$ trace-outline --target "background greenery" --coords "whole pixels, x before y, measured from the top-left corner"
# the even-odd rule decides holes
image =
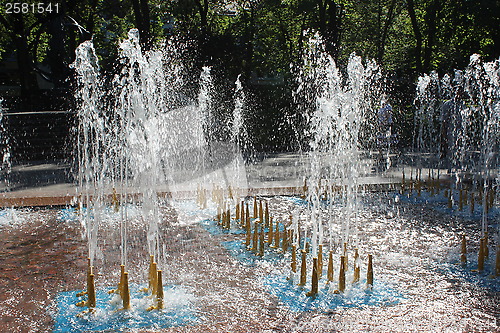
[[[292,97],[294,64],[301,63],[308,32],[317,31],[325,41],[327,50],[343,69],[350,54],[354,52],[366,59],[375,59],[385,72],[400,130],[409,136],[415,80],[419,74],[435,70],[442,73],[466,66],[472,53],[480,53],[486,61],[496,59],[500,54],[500,0],[226,0],[58,0],[59,12],[6,14],[7,2],[3,0],[0,10],[0,62],[15,64],[15,73],[0,76],[0,85],[18,87],[14,94],[10,88],[2,90],[7,108],[32,109],[43,104],[36,97],[44,94],[51,96],[52,108],[71,108],[72,76],[70,65],[74,59],[75,48],[83,41],[92,38],[100,58],[103,73],[113,74],[116,68],[118,42],[127,36],[129,29],[135,27],[139,29],[143,48],[161,47],[161,40],[175,38],[183,42],[187,58],[192,59],[189,76],[197,78],[202,66],[211,66],[216,79],[215,86],[220,88],[219,102],[230,101],[235,79],[240,73],[250,99],[254,99],[250,130],[254,134],[256,147],[263,150],[298,149],[297,144],[290,143],[289,136],[294,130],[291,126],[280,126],[296,114]],[[278,84],[266,86],[255,84],[255,78],[276,77]],[[52,89],[40,92],[40,77],[51,84]],[[196,94],[196,79],[190,92]],[[25,0],[24,2],[37,4],[41,1]]]

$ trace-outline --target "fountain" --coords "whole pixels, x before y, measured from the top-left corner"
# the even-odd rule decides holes
[[[427,169],[427,189],[434,202],[445,201],[447,210],[460,215],[467,215],[472,218],[479,220],[481,229],[478,261],[479,271],[484,271],[484,260],[487,255],[491,235],[498,251],[499,236],[498,215],[494,202],[498,201],[499,183],[499,150],[500,142],[499,93],[499,60],[487,63],[483,62],[478,54],[471,56],[469,66],[463,71],[455,71],[453,76],[445,75],[441,78],[434,72],[419,78],[417,89],[415,123],[417,132],[415,145],[418,160],[415,170],[417,191],[420,197],[423,178],[423,169]],[[463,243],[464,263],[466,247],[464,238]]]
[[[10,150],[10,142],[7,129],[4,120],[4,110],[2,106],[3,101],[0,97],[0,144],[1,142],[0,154],[1,158],[0,171],[2,182],[5,182],[5,185],[2,184],[2,188],[3,187],[9,188],[9,182],[8,184],[9,179],[8,175],[11,171]]]
[[[377,112],[384,99],[383,77],[377,65],[352,54],[344,71],[338,68],[316,35],[310,39],[297,79],[296,101],[310,101],[299,106],[306,121],[309,149],[301,158],[309,166],[303,174],[289,178],[290,187],[262,180],[259,187],[248,188],[254,165],[243,160],[241,151],[252,151],[245,123],[251,109],[240,76],[233,85],[234,108],[226,113],[217,112],[212,68],[201,67],[198,94],[189,92],[178,44],[170,42],[146,53],[141,50],[136,29],[120,45],[119,71],[111,80],[101,74],[92,43],[88,41],[79,46],[74,67],[78,77],[78,190],[65,209],[9,209],[0,213],[3,293],[0,297],[0,328],[64,332],[146,330],[204,332],[237,331],[358,331],[369,327],[376,331],[495,330],[499,299],[499,255],[487,251],[499,245],[498,200],[499,102],[498,62],[484,63],[475,55],[466,70],[441,78],[434,73],[420,77],[417,88],[414,151],[378,169],[378,160],[369,153],[370,142],[376,142]]]

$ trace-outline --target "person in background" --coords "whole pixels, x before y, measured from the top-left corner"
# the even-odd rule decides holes
[[[380,108],[377,115],[378,116],[379,132],[379,137],[382,138],[390,138],[392,134],[392,126],[393,122],[392,117],[392,106],[388,103],[384,99]]]
[[[382,99],[381,106],[377,112],[377,144],[379,152],[379,168],[386,170],[391,166],[391,161],[389,155],[390,146],[393,142],[394,136],[392,133],[393,120],[392,117],[392,107],[387,101],[387,97],[383,95]],[[387,150],[387,156],[384,163],[383,150]]]

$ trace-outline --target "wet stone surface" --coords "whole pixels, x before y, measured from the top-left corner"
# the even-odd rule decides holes
[[[268,289],[265,283],[266,276],[287,276],[289,272],[289,257],[272,261],[267,259],[257,260],[254,265],[248,265],[231,255],[224,243],[244,240],[244,234],[226,233],[209,233],[196,217],[181,213],[169,206],[163,209],[163,223],[159,226],[162,251],[159,263],[164,272],[164,283],[181,286],[194,295],[193,310],[199,320],[197,324],[167,328],[142,328],[134,331],[191,332],[335,332],[358,331],[391,332],[499,332],[500,304],[500,280],[469,274],[478,246],[479,226],[465,220],[406,203],[394,204],[390,196],[380,195],[364,200],[360,208],[356,237],[362,261],[361,270],[365,274],[367,252],[374,255],[375,279],[386,284],[403,296],[396,304],[381,306],[363,304],[353,307],[338,306],[330,310],[298,311],[292,309]],[[57,293],[82,290],[85,284],[87,244],[82,238],[82,228],[77,220],[61,219],[58,210],[20,210],[4,214],[0,230],[0,332],[51,332],[54,328]],[[95,262],[97,288],[109,288],[118,284],[120,257],[120,231],[116,224],[109,222],[100,226],[99,249]],[[128,269],[131,283],[141,284],[145,281],[148,262],[147,235],[143,222],[138,218],[129,223],[128,256]],[[266,198],[276,219],[283,219],[291,212],[300,213],[306,206],[290,198]],[[464,232],[471,241],[469,245],[471,266],[464,270],[456,264],[459,257],[460,237]],[[491,254],[488,262],[495,259]]]

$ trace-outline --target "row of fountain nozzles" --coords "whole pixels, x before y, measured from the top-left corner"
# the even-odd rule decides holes
[[[323,273],[323,248],[322,250],[323,245],[319,245],[319,250],[317,256],[313,258],[313,265],[311,279],[311,289],[307,294],[307,296],[315,297],[318,293],[319,283]],[[340,261],[338,283],[338,289],[334,290],[334,293],[338,294],[344,292],[346,288],[346,274],[348,270],[348,264],[347,245],[345,242],[344,247],[344,254],[340,257]],[[301,250],[301,261],[299,286],[305,286],[307,281],[307,250]],[[373,266],[373,256],[369,253],[366,280],[367,288],[372,289],[374,281]],[[355,284],[360,281],[360,270],[358,249],[355,249],[354,257],[353,278],[352,283]],[[333,251],[329,251],[329,255],[327,273],[327,284],[329,285],[334,282]],[[297,259],[296,255],[297,251],[295,244],[292,248],[291,279],[297,274]]]
[[[149,311],[157,309],[158,310],[163,309],[163,298],[164,296],[162,280],[162,270],[159,270],[152,254],[150,260],[148,276],[148,287],[140,290],[144,292],[151,292],[151,296],[155,298],[154,303],[156,303],[147,309]],[[80,314],[81,315],[94,312],[96,305],[95,280],[90,258],[88,258],[87,283],[87,290],[76,294],[77,297],[87,296],[87,300],[79,302],[75,305],[82,307],[87,307],[88,309]],[[128,272],[125,271],[125,265],[121,264],[120,267],[120,280],[117,288],[108,292],[110,294],[118,294],[122,300],[123,307],[119,310],[126,310],[130,309],[130,292],[129,287]]]
[[[488,258],[489,254],[488,237],[488,232],[485,232],[479,243],[478,260],[478,267],[473,271],[480,272],[484,271],[484,267],[486,258]],[[461,241],[461,254],[460,258],[462,266],[466,266],[467,262],[467,240],[464,234]],[[494,277],[500,276],[500,245],[497,245]]]
[[[494,189],[490,187],[485,194],[482,187],[479,187],[477,192],[475,192],[466,188],[458,189],[458,196],[457,205],[459,210],[462,211],[465,205],[469,204],[471,213],[475,210],[475,202],[484,203],[487,214],[494,206],[495,202],[495,193]],[[421,179],[413,180],[411,177],[408,183],[405,179],[405,174],[404,169],[402,174],[401,189],[401,194],[405,193],[407,189],[412,192],[415,188],[419,197],[424,184],[429,192],[433,195],[440,192],[442,188],[440,180],[431,177],[429,168],[429,175],[427,181],[422,181]],[[453,192],[448,183],[448,187],[444,189],[444,195],[447,199],[447,204],[449,209],[453,208],[454,201],[453,198]]]
[[[263,256],[266,244],[271,248],[278,249],[280,247],[285,254],[290,247],[290,243],[294,236],[294,230],[287,230],[287,223],[281,223],[284,231],[280,232],[279,223],[274,223],[273,218],[269,213],[269,206],[266,200],[264,205],[262,200],[257,201],[257,197],[254,197],[253,204],[253,229],[250,218],[249,204],[242,201],[236,205],[234,218],[239,226],[244,228],[246,234],[244,242],[246,248],[254,253],[258,256]],[[322,277],[323,257],[323,245],[319,245],[319,250],[315,258],[313,258],[312,281],[312,287],[308,295],[313,296],[318,293],[318,280]],[[232,217],[229,209],[223,200],[218,203],[216,220],[219,226],[225,229],[230,229]],[[339,271],[339,286],[336,293],[345,292],[346,282],[346,273],[348,269],[347,242],[345,243]],[[299,286],[305,286],[307,279],[307,254],[310,248],[309,243],[305,243],[305,248],[302,250]],[[360,278],[359,256],[357,248],[355,249],[354,260],[354,272],[353,283],[359,282]],[[370,289],[373,285],[373,264],[372,255],[368,255],[367,284]],[[297,273],[297,245],[291,245],[292,251],[292,256],[291,271],[292,276]],[[333,262],[333,252],[330,250],[328,265],[328,283],[332,283],[334,279]],[[268,228],[267,237],[267,242],[265,239],[265,228]],[[290,216],[289,226],[291,224],[292,216]]]

